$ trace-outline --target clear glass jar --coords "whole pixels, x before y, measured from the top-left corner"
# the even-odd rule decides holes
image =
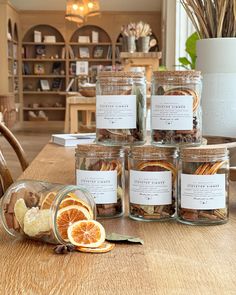
[[[202,120],[201,97],[202,86],[201,73],[196,71],[162,71],[153,73],[151,103],[151,140],[152,144],[157,145],[173,146],[200,145],[202,140]]]
[[[78,212],[77,209],[79,209],[80,214],[74,214],[73,222],[83,219],[95,219],[96,213],[94,200],[90,193],[84,188],[78,186],[55,184],[32,180],[20,180],[11,185],[1,200],[1,218],[3,226],[8,233],[13,236],[24,236],[36,240],[43,241],[49,243],[58,243],[62,244],[68,242],[67,229],[71,223],[67,222],[61,223],[61,217],[65,214],[65,209],[70,209],[70,212]]]
[[[227,149],[223,147],[211,146],[201,146],[203,147],[187,148],[182,150],[180,155],[181,159],[181,167],[179,181],[180,179],[178,197],[178,220],[183,223],[201,225],[221,224],[228,222],[229,210],[229,159]]]
[[[178,154],[176,148],[160,148],[152,146],[144,146],[142,147],[132,147],[129,156],[129,216],[133,219],[150,221],[157,220],[167,220],[175,217],[176,207],[177,183],[178,166],[177,161]]]
[[[96,142],[101,144],[119,146],[132,144],[135,145],[140,145],[145,143],[146,137],[146,85],[143,73],[125,72],[100,72],[98,76],[96,92]]]
[[[124,158],[124,152],[120,147],[102,146],[94,144],[89,145],[78,145],[76,152],[76,182],[77,184],[87,188],[93,196],[96,204],[97,213],[97,217],[118,217],[124,214],[125,179]]]

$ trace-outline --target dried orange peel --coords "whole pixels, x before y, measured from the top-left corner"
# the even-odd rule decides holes
[[[175,88],[173,89],[167,90],[165,93],[165,95],[189,95],[193,96],[193,111],[194,113],[197,109],[199,105],[200,101],[198,94],[193,90],[192,89],[184,88]]]
[[[138,170],[141,171],[148,167],[158,167],[163,168],[172,172],[173,178],[173,182],[174,182],[177,176],[177,169],[172,163],[161,161],[152,161],[154,162],[149,161],[151,162],[146,162],[140,163],[137,167]]]
[[[221,167],[226,163],[227,163],[227,161],[223,161],[221,162],[217,162],[213,164],[211,163],[204,163],[198,167],[194,174],[197,175],[212,175],[216,174]]]
[[[41,205],[41,209],[50,209],[52,204],[55,199],[57,193],[55,192],[49,192],[45,197]]]
[[[100,171],[114,171],[116,170],[118,175],[120,175],[122,172],[122,163],[121,165],[120,161],[116,160],[113,160],[109,162],[105,162],[103,161],[101,166]]]
[[[76,247],[76,250],[81,252],[88,253],[95,253],[99,254],[100,253],[105,253],[109,252],[114,249],[115,245],[116,244],[112,244],[108,242],[106,242],[102,243],[99,247],[94,248],[88,247]]]

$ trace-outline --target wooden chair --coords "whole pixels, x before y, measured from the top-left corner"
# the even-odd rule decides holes
[[[4,125],[0,122],[0,132],[9,143],[14,150],[20,163],[21,167],[23,171],[28,167],[28,163],[26,159],[25,153],[19,142],[15,137],[11,131]],[[7,164],[1,150],[0,151],[0,197],[3,195],[8,188],[13,182],[13,179],[9,170],[7,166]]]

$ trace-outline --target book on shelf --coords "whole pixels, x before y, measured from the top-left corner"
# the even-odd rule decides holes
[[[98,43],[99,41],[99,33],[96,31],[92,31],[92,43]]]
[[[112,46],[109,45],[107,51],[107,57],[105,58],[109,59],[112,59]]]
[[[75,56],[72,48],[69,44],[68,51],[69,49],[69,58],[71,59],[75,59]]]
[[[79,36],[78,39],[78,43],[90,43],[90,37],[88,36]]]
[[[99,59],[103,58],[104,48],[101,46],[96,46],[94,49],[93,57],[96,59],[96,58]]]
[[[42,33],[39,31],[34,31],[34,42],[37,43],[41,43],[42,41]]]
[[[77,61],[76,64],[76,75],[79,76],[84,75],[88,75],[89,70],[88,69],[88,61]]]
[[[52,91],[60,91],[62,86],[62,79],[60,78],[54,78],[52,82]]]
[[[61,59],[65,59],[66,57],[66,52],[65,47],[66,46],[62,47],[61,54]]]
[[[75,78],[72,78],[69,83],[66,89],[66,92],[69,92],[70,91],[72,86],[75,81]]]
[[[80,46],[79,51],[80,58],[90,58],[89,48],[87,47],[81,47]]]
[[[96,134],[94,133],[83,133],[79,134],[53,134],[51,140],[53,143],[64,146],[68,147],[72,147],[76,146],[80,144],[90,144],[94,142],[96,137]]]

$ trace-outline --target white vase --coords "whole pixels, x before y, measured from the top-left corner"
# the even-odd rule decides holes
[[[202,71],[203,77],[202,107],[203,109],[203,134],[206,135],[229,136],[234,137],[236,136],[236,38],[214,38],[212,39],[205,39],[197,41],[197,60],[196,69]]]

